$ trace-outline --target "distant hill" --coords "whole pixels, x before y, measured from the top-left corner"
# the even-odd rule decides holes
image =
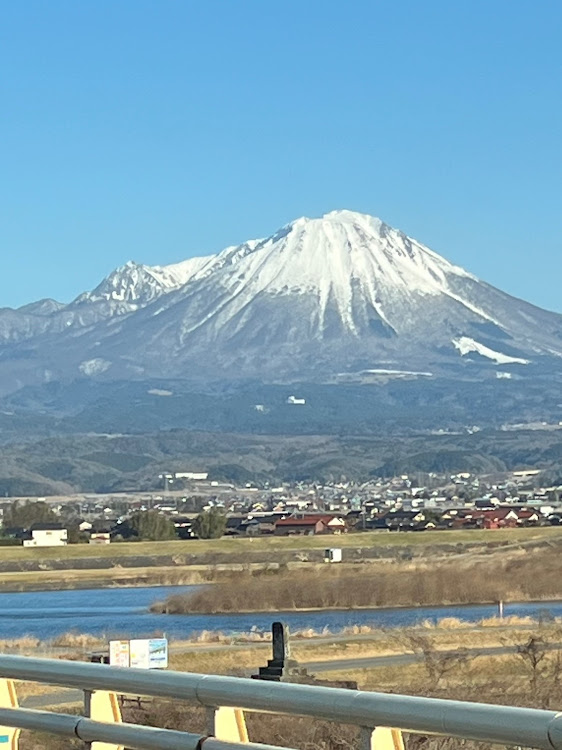
[[[74,491],[89,492],[105,492],[129,490],[163,490],[159,475],[165,472],[208,471],[211,479],[231,482],[243,487],[246,482],[315,481],[340,481],[343,477],[356,481],[366,481],[375,476],[391,477],[400,474],[473,472],[478,473],[494,473],[507,470],[539,467],[547,471],[548,482],[561,483],[562,431],[484,431],[480,433],[459,435],[413,435],[409,437],[283,436],[241,435],[172,430],[164,432],[129,435],[67,435],[4,446],[0,454],[0,496],[67,494]]]

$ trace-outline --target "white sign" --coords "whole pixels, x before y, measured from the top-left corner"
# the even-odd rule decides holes
[[[129,653],[130,649],[129,645],[129,641],[110,641],[109,646],[110,666],[129,667],[130,663],[130,658]]]
[[[166,639],[136,639],[130,641],[129,666],[133,668],[154,669],[160,669],[167,668],[168,664],[168,643]]]
[[[149,658],[148,655],[148,639],[137,639],[130,641],[130,667],[148,669]]]

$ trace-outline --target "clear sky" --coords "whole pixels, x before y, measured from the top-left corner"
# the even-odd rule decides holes
[[[249,238],[267,235],[291,219],[344,207],[376,215],[495,285],[542,306],[562,312],[562,3],[555,0],[116,0],[27,0],[0,3],[0,253],[0,306],[16,306],[46,296],[68,301],[129,259],[150,264],[162,264],[216,251]]]

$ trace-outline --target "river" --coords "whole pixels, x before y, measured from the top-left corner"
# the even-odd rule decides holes
[[[293,630],[312,628],[319,631],[326,627],[335,632],[350,625],[407,626],[427,620],[435,621],[444,617],[456,617],[468,621],[476,621],[498,613],[495,605],[482,605],[388,609],[270,613],[205,615],[165,615],[150,613],[147,608],[155,601],[161,601],[170,594],[187,592],[197,587],[181,586],[177,587],[152,587],[10,593],[0,593],[0,638],[13,639],[28,635],[46,640],[71,630],[106,637],[145,637],[164,633],[170,637],[184,639],[201,630],[221,631],[225,633],[249,632],[252,628],[269,630],[273,619],[284,619]],[[504,615],[549,615],[562,616],[562,602],[505,604]]]

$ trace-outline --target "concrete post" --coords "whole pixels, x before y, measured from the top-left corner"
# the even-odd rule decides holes
[[[362,726],[360,740],[360,750],[404,750],[404,744],[402,734],[400,730],[392,728],[382,727],[371,728]]]
[[[15,688],[14,681],[10,679],[0,679],[0,707],[5,708],[18,708],[18,702]],[[21,730],[14,728],[4,726],[0,726],[0,745],[7,750],[18,750],[19,744],[19,737]]]
[[[242,710],[237,708],[222,707],[208,709],[208,733],[212,736],[220,740],[239,743],[248,743],[248,734],[244,714]]]
[[[84,698],[85,716],[94,720],[109,723],[121,723],[122,719],[119,705],[116,693],[100,690],[94,691],[84,691]],[[88,750],[124,750],[124,746],[101,742],[92,742],[87,745]]]

